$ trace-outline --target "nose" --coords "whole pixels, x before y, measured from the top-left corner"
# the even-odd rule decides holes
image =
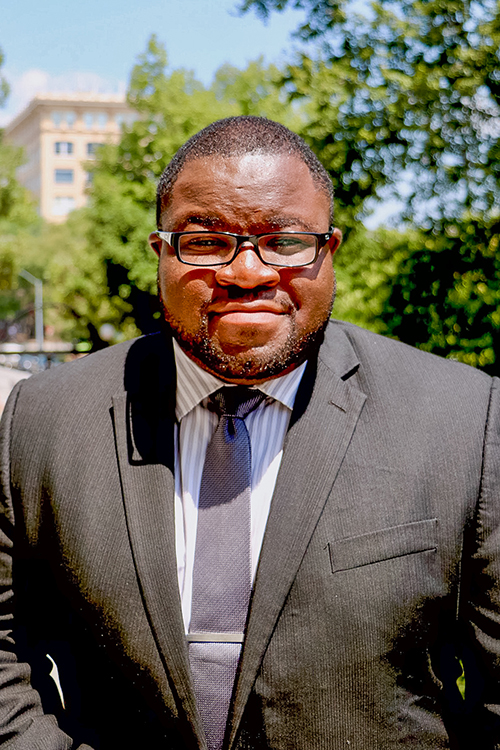
[[[228,265],[219,267],[216,272],[216,282],[222,286],[236,286],[249,289],[264,286],[272,287],[277,285],[280,280],[279,269],[275,267],[264,264],[257,255],[251,242],[244,242],[241,246],[239,252],[233,262]]]

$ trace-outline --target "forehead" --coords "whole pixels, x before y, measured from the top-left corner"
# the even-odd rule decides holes
[[[164,222],[168,223],[168,230],[180,229],[194,217],[219,221],[227,226],[248,230],[263,224],[296,223],[301,228],[308,228],[312,231],[328,231],[329,199],[314,181],[307,165],[297,156],[286,154],[273,154],[257,152],[240,156],[223,157],[215,156],[192,159],[185,164],[174,185],[170,202],[164,214]]]

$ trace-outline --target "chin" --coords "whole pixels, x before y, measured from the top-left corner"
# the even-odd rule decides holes
[[[316,353],[322,341],[327,320],[319,328],[299,338],[292,331],[282,345],[277,346],[274,340],[271,345],[252,347],[231,352],[222,348],[217,341],[202,335],[192,336],[173,326],[170,321],[169,326],[173,335],[183,350],[200,366],[225,381],[238,383],[261,382],[281,375],[297,366]]]
[[[312,330],[305,332],[297,331],[295,315],[290,316],[290,327],[288,333],[281,343],[276,338],[262,346],[244,344],[231,352],[228,346],[224,347],[215,336],[210,336],[208,316],[203,312],[200,317],[200,326],[196,332],[187,331],[178,319],[170,315],[161,298],[165,324],[184,352],[203,369],[228,382],[251,384],[268,380],[286,373],[316,354],[322,342],[331,311],[331,307]]]

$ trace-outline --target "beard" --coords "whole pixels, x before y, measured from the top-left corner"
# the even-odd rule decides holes
[[[332,311],[336,290],[335,282],[329,307],[325,312],[325,316],[311,330],[304,334],[298,334],[296,322],[296,312],[294,308],[289,311],[290,329],[284,342],[278,345],[273,341],[268,345],[233,354],[224,350],[217,339],[209,335],[209,315],[205,308],[201,310],[198,330],[194,333],[185,329],[178,319],[170,313],[165,304],[158,283],[158,294],[162,310],[163,321],[184,352],[200,366],[223,380],[234,382],[254,380],[263,381],[280,375],[303,363],[307,359],[316,354],[324,338],[324,333]]]

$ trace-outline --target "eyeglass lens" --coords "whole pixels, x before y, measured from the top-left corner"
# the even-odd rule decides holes
[[[258,237],[258,247],[262,260],[267,263],[283,266],[295,266],[304,265],[313,261],[316,254],[316,237],[305,234],[274,233]],[[183,233],[179,238],[178,250],[181,260],[198,265],[211,265],[229,262],[233,256],[238,244],[238,240],[235,236],[206,232]]]

